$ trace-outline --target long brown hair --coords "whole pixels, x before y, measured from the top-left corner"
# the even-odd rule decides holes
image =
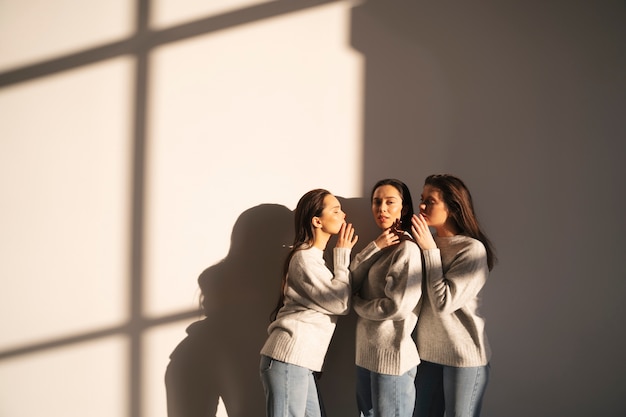
[[[322,189],[313,189],[302,196],[298,202],[294,214],[294,225],[295,235],[293,243],[283,265],[283,270],[279,297],[276,306],[270,316],[271,322],[275,320],[280,309],[284,303],[284,296],[289,266],[291,260],[296,251],[307,249],[313,245],[314,241],[314,228],[312,222],[312,218],[321,216],[324,208],[324,200],[326,196],[331,194],[328,190]]]
[[[436,174],[426,177],[424,185],[432,186],[440,191],[443,199],[448,208],[451,220],[453,220],[461,234],[474,238],[482,242],[487,252],[487,261],[489,270],[491,271],[497,261],[494,247],[489,239],[482,229],[480,225],[474,210],[472,198],[468,188],[462,180],[452,175],[446,174]]]

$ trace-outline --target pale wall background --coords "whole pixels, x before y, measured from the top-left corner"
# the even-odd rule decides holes
[[[81,1],[0,0],[0,280],[0,417],[55,416],[158,417],[167,415],[165,372],[174,383],[169,392],[192,410],[207,406],[193,401],[213,400],[219,416],[262,416],[263,399],[257,373],[259,350],[277,290],[278,270],[291,236],[291,212],[300,196],[311,188],[324,187],[343,198],[345,209],[361,235],[358,250],[375,234],[367,199],[373,182],[392,175],[408,183],[417,201],[426,174],[449,171],[465,179],[473,192],[479,216],[498,249],[499,261],[485,290],[484,310],[495,356],[483,416],[626,416],[625,306],[626,272],[621,259],[626,249],[624,210],[626,7],[624,1],[482,1],[471,4],[454,2],[254,0],[202,1],[195,0]],[[353,314],[340,320],[321,383],[329,417],[354,415]],[[206,299],[204,314],[197,308],[201,287]]]

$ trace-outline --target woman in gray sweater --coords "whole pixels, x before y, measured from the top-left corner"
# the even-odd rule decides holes
[[[383,232],[376,240],[368,244],[355,258],[351,264],[354,288],[353,307],[358,316],[356,332],[357,403],[361,415],[365,417],[410,417],[413,413],[415,393],[414,380],[419,359],[418,352],[411,336],[417,321],[417,308],[421,295],[422,265],[419,248],[408,232],[413,211],[413,204],[408,187],[397,179],[385,179],[376,183],[372,190],[371,207],[375,222]]]
[[[321,370],[328,347],[335,329],[338,316],[348,314],[350,306],[351,288],[349,268],[351,250],[358,239],[351,224],[345,222],[345,215],[337,198],[327,190],[315,189],[302,196],[295,210],[295,238],[291,251],[286,258],[279,301],[268,329],[268,337],[261,351],[260,374],[266,397],[266,416],[271,417],[321,417],[321,409],[314,374]],[[339,235],[334,250],[334,272],[328,269],[323,258],[324,250],[331,235]]]
[[[425,277],[423,298],[417,331],[417,345],[422,361],[419,366],[416,381],[416,396],[415,417],[441,417],[446,416],[467,417],[479,417],[481,409],[482,400],[489,378],[489,362],[491,353],[485,329],[485,322],[479,311],[481,291],[495,262],[495,255],[490,241],[481,229],[474,212],[471,195],[464,183],[457,177],[445,174],[427,176],[421,197],[420,214],[412,217],[412,234],[421,248],[424,257]],[[435,229],[435,236],[431,234],[429,227]]]

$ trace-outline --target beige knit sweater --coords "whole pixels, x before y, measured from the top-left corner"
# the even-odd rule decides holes
[[[419,247],[413,242],[406,240],[392,247],[381,250],[372,242],[357,255],[351,264],[354,288],[358,291],[353,298],[353,306],[358,316],[356,331],[356,364],[373,372],[392,375],[400,375],[419,364],[420,360],[414,341],[411,336],[417,321],[417,307],[421,296],[422,264]]]
[[[280,361],[300,366],[316,371],[321,371],[326,353],[336,326],[338,316],[349,313],[351,292],[349,267],[351,248],[333,248],[334,274],[325,265],[322,250],[313,247],[295,252],[290,262],[284,304],[278,313],[276,320],[268,327],[268,337],[261,350],[262,354]]]
[[[417,345],[422,360],[455,367],[469,367],[486,365],[490,359],[491,353],[485,329],[485,321],[479,311],[481,298],[479,293],[485,284],[489,274],[485,246],[479,241],[461,234],[451,237],[435,237],[437,249],[423,251],[425,263],[425,287],[417,330]]]

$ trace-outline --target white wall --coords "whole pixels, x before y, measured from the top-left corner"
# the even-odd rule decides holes
[[[137,412],[150,417],[166,416],[164,374],[169,355],[184,336],[186,326],[198,318],[199,274],[228,255],[234,223],[244,211],[269,202],[292,209],[303,192],[322,186],[341,196],[354,197],[361,192],[361,131],[362,57],[349,46],[349,2],[301,8],[267,8],[263,1],[231,2],[153,1],[149,27],[157,32],[145,43],[134,41],[137,6],[128,2],[30,2],[0,1],[0,70],[6,78],[16,74],[18,80],[5,81],[0,92],[0,190],[2,197],[0,271],[5,287],[0,296],[0,415],[13,417],[39,415],[114,416]],[[165,31],[195,23],[198,35],[178,38]],[[121,45],[118,51],[97,55],[108,45]]]
[[[477,210],[501,257],[485,292],[485,315],[494,353],[491,382],[484,407],[484,416],[623,415],[624,328],[626,281],[620,254],[626,251],[623,182],[626,47],[623,2],[484,2],[472,5],[386,1],[212,1],[179,0],[80,2],[75,0],[35,1],[0,0],[0,280],[0,416],[166,416],[165,371],[176,348],[169,375],[177,394],[188,393],[183,403],[194,409],[194,387],[203,399],[222,399],[218,416],[260,416],[262,401],[256,366],[284,249],[290,238],[290,213],[301,193],[320,186],[340,195],[365,244],[374,232],[366,201],[371,185],[379,178],[397,176],[409,184],[417,201],[425,175],[445,171],[464,177],[474,194]],[[321,384],[330,417],[354,414],[353,357],[353,315],[340,321]],[[204,317],[197,307],[201,289],[207,298]]]

